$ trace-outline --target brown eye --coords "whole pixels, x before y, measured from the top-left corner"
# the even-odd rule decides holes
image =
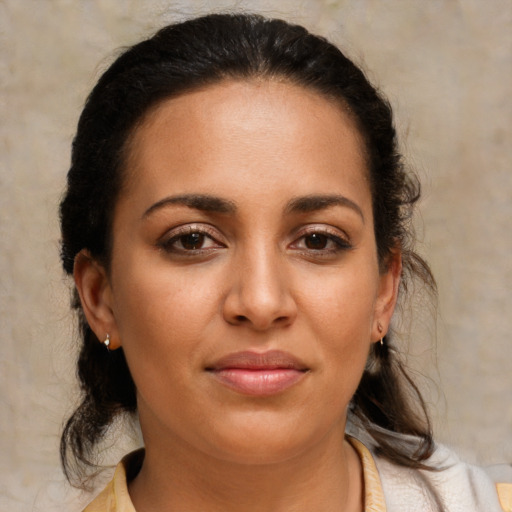
[[[179,240],[183,249],[188,250],[195,250],[199,249],[203,246],[205,239],[205,235],[201,233],[190,233],[190,234],[179,236]]]
[[[329,238],[325,235],[317,233],[307,235],[304,239],[305,246],[309,249],[314,250],[320,250],[326,248],[329,241]]]
[[[220,242],[204,228],[197,228],[193,226],[181,228],[174,236],[165,235],[158,245],[167,253],[176,255],[200,257],[200,255],[210,254],[213,250],[221,249],[226,246]]]

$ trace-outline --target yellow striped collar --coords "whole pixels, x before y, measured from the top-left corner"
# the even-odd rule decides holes
[[[375,462],[371,453],[366,446],[356,439],[347,435],[347,439],[359,455],[363,467],[364,489],[364,501],[365,505],[364,512],[386,512],[386,505],[379,475]]]
[[[138,450],[127,455],[117,466],[112,480],[102,492],[86,508],[83,512],[136,512],[128,492],[127,481],[127,474],[136,472],[141,463],[143,455],[143,450]],[[372,454],[361,442],[352,437],[346,437],[358,454],[362,463],[364,478],[365,500],[365,512],[386,512],[385,502],[378,472]]]

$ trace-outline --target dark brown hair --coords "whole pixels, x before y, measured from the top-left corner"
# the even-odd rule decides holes
[[[405,171],[399,154],[390,105],[369,82],[361,70],[337,48],[323,38],[311,34],[302,27],[256,15],[234,14],[215,14],[164,27],[151,38],[125,50],[101,77],[89,96],[80,118],[72,149],[71,167],[67,177],[67,189],[60,206],[62,241],[61,259],[65,273],[72,275],[75,256],[85,248],[109,270],[113,208],[123,183],[123,159],[129,137],[144,114],[164,99],[227,79],[279,78],[315,91],[342,104],[351,114],[364,140],[372,195],[376,242],[381,268],[385,268],[391,251],[399,246],[403,252],[402,287],[413,279],[420,279],[435,292],[435,283],[427,265],[412,249],[413,236],[410,227],[412,209],[419,196],[419,183]],[[352,414],[374,440],[382,455],[397,463],[412,467],[422,467],[434,448],[424,400],[398,359],[388,336],[384,344],[373,344],[367,366],[350,407]],[[73,306],[78,312],[80,331],[80,352],[78,362],[78,376],[81,387],[81,403],[66,423],[61,440],[61,459],[68,478],[93,465],[91,459],[95,447],[118,414],[136,412],[136,391],[122,348],[108,353],[88,325],[75,289]],[[414,442],[402,443],[395,433],[411,435]]]

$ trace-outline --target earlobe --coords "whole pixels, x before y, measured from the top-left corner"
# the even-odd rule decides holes
[[[388,332],[389,326],[397,301],[402,268],[402,254],[400,249],[395,249],[391,251],[385,272],[381,273],[380,278],[378,295],[375,308],[374,323],[372,330],[372,339],[377,342]]]
[[[75,258],[73,275],[76,287],[78,291],[83,310],[89,325],[101,343],[108,335],[109,339],[109,348],[114,349],[119,347],[119,339],[113,309],[113,303],[110,283],[105,268],[93,258],[88,251],[82,250]]]

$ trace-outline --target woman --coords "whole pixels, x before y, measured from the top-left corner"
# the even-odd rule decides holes
[[[399,364],[391,344],[390,323],[399,293],[414,278],[436,289],[427,264],[413,250],[408,220],[419,193],[417,183],[405,173],[397,149],[390,108],[351,61],[328,42],[286,22],[245,15],[211,15],[164,28],[152,38],[127,50],[102,76],[87,101],[77,129],[66,195],[61,205],[63,267],[75,280],[82,339],[78,369],[83,395],[81,404],[66,424],[60,452],[67,477],[87,465],[94,447],[118,414],[138,412],[145,449],[130,455],[118,466],[114,479],[86,511],[296,510],[501,510],[496,488],[481,470],[460,464],[450,452],[435,447],[422,397]]]

